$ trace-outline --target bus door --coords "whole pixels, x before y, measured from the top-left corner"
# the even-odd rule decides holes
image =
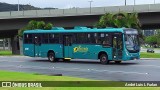
[[[112,37],[113,42],[112,46],[113,44],[113,60],[122,60],[123,44],[122,42],[123,42],[122,34],[120,33],[114,33]]]
[[[69,59],[73,58],[72,57],[72,36],[70,35],[64,35],[63,38],[63,44],[64,48],[63,46],[63,52],[64,58]]]
[[[35,57],[39,57],[40,55],[40,50],[41,42],[41,38],[39,34],[35,34],[34,37],[34,53]]]

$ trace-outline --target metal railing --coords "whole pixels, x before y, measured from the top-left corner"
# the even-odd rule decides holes
[[[160,8],[160,4],[148,4],[144,5],[135,5],[119,6],[102,7],[95,7],[91,8],[91,11],[90,8],[80,8],[64,9],[56,9],[40,10],[34,10],[18,11],[2,12],[0,12],[0,19],[18,18],[26,18],[43,17],[53,17],[66,16],[70,16],[87,15],[100,15],[105,13],[109,13],[126,12],[130,13],[132,12],[136,12],[138,13],[143,12],[141,13],[146,12],[158,12],[160,11],[159,6]]]

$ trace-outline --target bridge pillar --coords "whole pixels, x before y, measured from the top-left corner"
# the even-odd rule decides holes
[[[15,36],[11,38],[12,53],[14,55],[19,55],[20,54],[19,41],[17,37]]]
[[[11,40],[12,39],[8,38],[8,50],[11,50]]]
[[[20,55],[23,55],[23,39],[21,38],[19,38],[19,43]]]

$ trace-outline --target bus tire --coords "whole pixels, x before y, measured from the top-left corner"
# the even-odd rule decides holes
[[[106,54],[101,54],[100,56],[100,60],[101,64],[105,64],[103,65],[108,64],[109,64],[109,62],[108,58]]]
[[[120,61],[115,61],[116,64],[120,64],[122,62]]]
[[[48,55],[48,60],[51,62],[55,62],[56,58],[55,60],[55,54],[53,52],[49,52]]]

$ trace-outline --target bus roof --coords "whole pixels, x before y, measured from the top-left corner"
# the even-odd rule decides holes
[[[39,29],[35,30],[27,30],[23,32],[26,33],[82,33],[85,32],[83,33],[90,32],[120,32],[124,33],[124,29],[126,28],[106,28],[102,29],[92,28],[94,29],[87,28],[79,29],[75,28],[77,29],[61,29],[57,30],[59,29],[51,30],[43,30]]]

